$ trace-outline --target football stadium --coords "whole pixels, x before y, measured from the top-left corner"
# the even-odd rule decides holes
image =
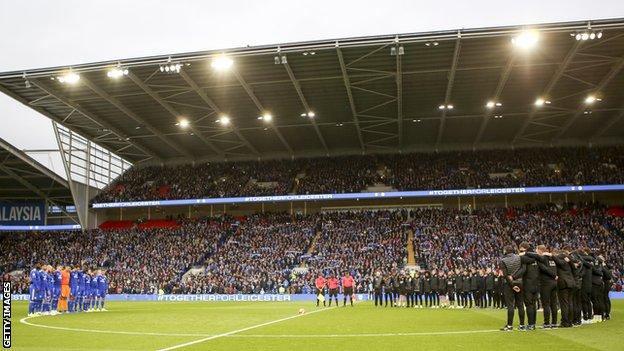
[[[624,323],[624,18],[612,18],[341,37],[144,56],[19,70],[0,70],[0,90],[10,102],[50,123],[55,145],[53,150],[27,150],[0,134],[0,263],[3,281],[3,348],[18,350],[485,350],[541,348],[547,350],[622,350]],[[52,168],[37,153],[57,154],[60,168]]]

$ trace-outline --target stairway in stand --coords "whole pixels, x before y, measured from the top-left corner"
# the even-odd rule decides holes
[[[320,231],[317,231],[308,248],[306,253],[307,255],[311,255],[316,247],[317,240],[319,239],[322,234],[322,230],[318,230]],[[302,268],[306,266],[305,262],[302,261],[300,265]]]
[[[407,266],[415,266],[416,264],[414,248],[413,242],[414,240],[414,233],[412,230],[408,230],[407,245]]]

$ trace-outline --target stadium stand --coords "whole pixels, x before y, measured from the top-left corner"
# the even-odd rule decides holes
[[[292,216],[282,213],[256,214],[238,218],[226,216],[218,218],[170,221],[151,221],[152,225],[134,225],[131,229],[112,226],[87,232],[11,233],[0,237],[0,248],[4,253],[0,262],[3,273],[12,272],[15,292],[28,292],[27,269],[37,262],[83,264],[106,268],[111,292],[138,293],[244,293],[275,292],[310,292],[317,272],[340,274],[349,269],[357,279],[359,291],[364,291],[367,282],[375,271],[398,272],[407,264],[407,231],[414,231],[414,250],[420,269],[491,268],[500,256],[503,245],[527,240],[534,243],[545,243],[554,247],[569,245],[575,248],[585,246],[606,254],[606,259],[614,265],[614,289],[621,289],[623,280],[624,226],[622,208],[588,205],[565,207],[549,205],[483,209],[472,211],[441,209],[324,212],[305,216]]]
[[[563,185],[618,184],[624,183],[624,149],[619,146],[594,148],[544,148],[513,150],[496,150],[472,152],[417,153],[398,155],[375,155],[301,159],[294,160],[227,163],[208,163],[195,166],[189,165],[161,167],[157,166],[134,168],[124,174],[95,198],[93,202],[113,202],[139,200],[160,200],[211,197],[258,196],[267,195],[338,193],[360,192],[373,185],[381,185],[396,190],[451,189]]]

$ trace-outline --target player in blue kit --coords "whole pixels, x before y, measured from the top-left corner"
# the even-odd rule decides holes
[[[70,298],[68,302],[68,307],[69,312],[75,312],[79,309],[80,297],[81,275],[78,266],[75,266],[72,270],[70,276]]]
[[[91,276],[92,272],[86,268],[84,268],[82,276],[83,276],[83,292],[82,296],[83,296],[82,306],[82,311],[89,312],[90,312],[91,304],[91,298],[92,294],[91,289]]]
[[[41,277],[40,273],[42,264],[41,263],[37,263],[30,273],[30,284],[29,289],[30,299],[28,312],[29,316],[39,312],[41,301],[39,298],[40,296],[41,284],[41,280],[40,282]]]
[[[98,285],[96,277],[96,272],[91,269],[89,271],[91,277],[91,281],[89,293],[90,293],[89,298],[89,310],[91,311],[95,311],[97,306],[97,291]]]
[[[41,274],[41,278],[42,294],[43,295],[41,311],[42,314],[46,315],[50,314],[52,289],[53,285],[51,273],[51,266],[47,265],[43,267]]]
[[[86,281],[85,280],[85,275],[86,273],[84,269],[77,268],[79,277],[78,293],[77,300],[75,308],[76,311],[81,312],[79,311],[84,311],[84,303],[86,296],[87,290],[86,292],[87,288],[85,285]]]
[[[96,308],[101,311],[107,311],[104,307],[105,300],[108,289],[108,281],[106,277],[103,273],[102,270],[98,270],[96,276],[95,280],[97,285],[96,302]]]
[[[52,293],[51,310],[52,308],[51,314],[57,314],[58,310],[58,302],[60,297],[61,291],[61,274],[62,266],[58,265],[56,270],[52,272],[53,278],[53,286]]]

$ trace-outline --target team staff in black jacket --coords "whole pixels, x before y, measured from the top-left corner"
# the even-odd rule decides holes
[[[586,247],[580,249],[580,259],[584,269],[581,286],[581,299],[583,320],[587,323],[592,319],[593,315],[593,309],[591,297],[592,287],[592,275],[593,258],[589,254],[589,249]]]
[[[558,280],[556,263],[545,245],[539,245],[537,248],[537,253],[527,252],[526,256],[531,257],[537,260],[539,271],[539,278],[540,296],[544,318],[543,329],[557,328],[557,314],[558,310],[557,303],[557,280]]]
[[[571,260],[569,256],[569,248],[565,248],[562,250],[555,249],[552,256],[557,266],[557,272],[558,280],[557,278],[559,303],[561,310],[561,327],[572,327],[573,314],[572,313],[572,303],[571,299],[572,289],[575,285],[575,282],[572,271]]]
[[[536,259],[524,254],[529,251],[530,247],[529,243],[525,241],[520,244],[519,248],[522,264],[526,266],[526,271],[522,278],[523,282],[523,297],[528,321],[527,330],[535,330],[537,308],[536,303],[539,286],[539,268]]]
[[[603,320],[604,300],[604,282],[602,278],[603,277],[602,268],[603,263],[598,257],[592,256],[592,291],[591,296],[593,308],[594,315],[594,319]]]
[[[609,292],[611,289],[613,276],[611,267],[605,262],[603,257],[599,256],[603,263],[603,269],[602,267],[603,277],[603,281],[604,285],[603,290],[603,296],[604,308],[603,313],[604,319],[608,320],[610,319],[611,303],[609,296]]]
[[[518,308],[519,319],[520,323],[519,330],[525,330],[524,319],[524,311],[522,293],[522,278],[527,268],[522,264],[520,256],[516,252],[514,245],[507,245],[504,249],[504,256],[501,260],[499,266],[505,277],[504,294],[507,306],[507,324],[500,330],[505,331],[509,331],[513,330],[514,309]]]
[[[572,290],[573,312],[573,325],[582,325],[582,282],[584,274],[584,268],[579,250],[578,250],[571,254],[573,261],[573,275],[576,283]]]

